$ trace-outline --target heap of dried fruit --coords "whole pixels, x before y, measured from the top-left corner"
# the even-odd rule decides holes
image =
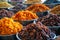
[[[14,13],[10,11],[3,9],[1,10],[0,11],[0,18],[7,17],[12,17],[10,16],[14,15]]]
[[[13,6],[7,2],[0,2],[0,8],[12,8]]]
[[[40,20],[38,21],[41,21],[44,25],[49,26],[60,26],[60,18],[56,15],[55,15],[50,14],[46,16],[38,19]]]
[[[28,20],[37,19],[39,17],[36,15],[37,14],[30,11],[26,10],[27,11],[20,11],[15,14],[12,18],[15,20],[20,20],[21,21]]]
[[[47,27],[43,25],[39,22],[35,23],[37,24],[32,24],[34,23],[27,25],[24,29],[23,27],[22,31],[19,32],[18,35],[19,36],[21,40],[48,40],[46,39],[51,37],[50,33],[52,32],[47,28]]]
[[[10,9],[8,9],[16,13],[17,12],[20,10],[22,10],[26,8],[28,6],[21,4],[16,4],[14,8]]]
[[[49,10],[49,9],[46,5],[42,4],[34,4],[30,6],[29,6],[26,10],[32,11],[36,13],[39,12],[43,12]]]
[[[53,10],[49,11],[53,14],[58,14],[59,16],[60,12],[60,5],[57,6],[51,9]]]
[[[22,27],[23,28],[21,24],[17,22],[15,22],[10,18],[5,17],[5,18],[0,19],[0,35],[8,35],[15,34],[20,31],[21,31]]]

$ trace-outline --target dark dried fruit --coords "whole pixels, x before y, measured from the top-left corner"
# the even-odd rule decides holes
[[[21,4],[16,4],[14,8],[10,9],[12,11],[16,13],[17,12],[21,10],[26,8],[28,6]]]
[[[34,23],[27,25],[20,33],[19,31],[19,35],[20,39],[25,40],[47,40],[47,38],[50,38],[50,34],[51,32],[47,27],[43,25],[39,22],[36,23],[38,24],[32,24]]]
[[[1,10],[0,11],[0,18],[7,17],[12,17],[10,16],[14,15],[14,13],[10,11],[8,11],[4,9],[3,9]]]
[[[43,22],[41,23],[47,26],[59,26],[60,24],[60,20],[59,16],[50,14],[48,15],[38,19],[38,21],[39,21]]]

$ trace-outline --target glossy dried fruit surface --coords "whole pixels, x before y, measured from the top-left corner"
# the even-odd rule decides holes
[[[49,26],[60,26],[60,20],[59,16],[50,14],[48,15],[41,18],[40,17],[38,21],[41,21],[44,25]]]
[[[60,15],[60,5],[55,6],[57,7],[52,8],[52,10],[50,11],[52,14],[56,14]]]
[[[23,28],[21,24],[17,22],[15,22],[10,18],[5,17],[5,18],[0,19],[0,35],[8,35],[15,34],[20,31],[21,31],[22,27]]]
[[[50,32],[51,32],[47,27],[43,25],[39,22],[35,23],[37,24],[33,24],[33,23],[28,25],[24,28],[23,29],[23,30],[19,32],[19,36],[21,40],[48,40],[46,39],[50,38]]]
[[[32,5],[26,8],[28,9],[25,9],[36,13],[39,12],[44,12],[50,9],[49,7],[48,7],[44,4],[34,4]]]
[[[20,11],[15,14],[12,18],[15,20],[23,21],[28,20],[38,19],[37,18],[39,17],[36,15],[37,14],[30,11],[26,10],[27,11]]]
[[[6,17],[10,17],[15,14],[11,11],[7,11],[9,10],[2,9],[1,11],[0,9],[0,18]]]

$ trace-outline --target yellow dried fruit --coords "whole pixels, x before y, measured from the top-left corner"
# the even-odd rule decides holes
[[[0,21],[0,35],[6,35],[15,34],[20,31],[21,31],[22,27],[23,28],[21,24],[17,22],[15,22],[10,18],[4,17],[6,18],[2,18]]]

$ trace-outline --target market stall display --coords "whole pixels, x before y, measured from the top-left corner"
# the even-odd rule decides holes
[[[44,0],[0,0],[0,40],[56,40],[54,39],[58,36],[55,35],[60,35],[60,3],[58,4],[59,3],[55,3],[59,1],[60,2],[59,0],[46,0],[48,1]],[[44,3],[45,1],[46,3],[47,4]]]

